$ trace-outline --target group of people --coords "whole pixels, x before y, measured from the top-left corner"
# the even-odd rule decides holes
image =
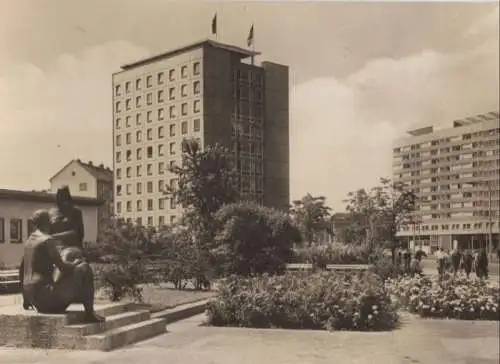
[[[55,314],[65,312],[69,305],[77,303],[83,304],[86,322],[101,322],[105,320],[94,312],[94,276],[91,268],[84,258],[83,249],[83,241],[84,233],[82,213],[73,204],[69,188],[63,187],[56,192],[56,206],[49,210],[37,210],[32,217],[34,228],[24,245],[24,252],[19,272],[22,288],[23,308],[27,310],[34,309],[41,313],[50,313]]]
[[[421,262],[422,258],[426,256],[425,252],[421,250],[417,250],[414,254],[408,249],[397,249],[395,257],[395,262],[396,266],[402,268],[406,272],[413,274],[411,275],[417,274],[421,274],[422,272]]]
[[[455,249],[451,252],[445,252],[441,247],[436,253],[438,264],[437,269],[440,276],[444,275],[445,272],[450,271],[455,276],[460,272],[465,272],[468,279],[471,273],[475,273],[478,278],[483,278],[488,279],[488,268],[489,262],[488,255],[485,249],[475,250],[467,250],[463,251],[459,249]]]

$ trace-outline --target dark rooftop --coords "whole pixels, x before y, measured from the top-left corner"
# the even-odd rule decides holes
[[[229,51],[238,55],[242,58],[248,58],[248,57],[260,55],[261,53],[252,50],[246,49],[236,46],[225,44],[209,39],[204,40],[200,41],[177,48],[175,48],[166,52],[156,55],[140,60],[124,65],[121,67],[123,70],[127,70],[146,64],[170,57],[198,48],[205,46],[208,46]]]
[[[54,193],[39,191],[28,191],[5,189],[0,189],[0,200],[7,200],[28,201],[47,202],[51,202],[55,203],[56,199]],[[97,199],[93,198],[76,196],[72,196],[75,205],[84,206],[100,206],[103,202]]]

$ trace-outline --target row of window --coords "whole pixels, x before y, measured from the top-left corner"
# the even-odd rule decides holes
[[[180,134],[185,135],[189,133],[189,125],[188,121],[182,121],[180,124]],[[165,136],[165,126],[157,126],[156,139],[163,139]],[[192,131],[196,133],[201,130],[201,123],[200,119],[194,119],[192,125]],[[173,123],[169,125],[169,137],[175,137],[177,133],[177,125]],[[143,131],[138,129],[135,133],[135,142],[140,144],[143,140]],[[154,139],[153,128],[146,129],[146,140],[151,141]],[[125,144],[132,144],[133,139],[132,137],[132,133],[129,132],[125,134]],[[115,140],[116,146],[122,146],[122,134],[115,135]]]
[[[175,199],[172,197],[160,197],[162,198],[154,199],[150,198],[145,200],[146,202],[146,210],[151,212],[156,210],[161,211],[165,210],[165,201],[168,200],[169,202],[169,209],[176,209],[177,205]],[[142,212],[144,207],[143,204],[144,201],[141,199],[135,200],[135,212]],[[125,211],[131,213],[129,212],[133,212],[133,202],[129,200],[125,202]],[[117,214],[123,213],[122,201],[117,201],[116,206],[116,210]]]
[[[142,95],[135,96],[135,108],[139,109],[145,106],[150,106],[154,104],[153,96],[153,92],[146,93],[146,103],[144,104]],[[163,104],[165,101],[165,95],[164,97],[165,90],[161,89],[155,92],[157,104]],[[195,81],[192,85],[192,95],[199,95],[201,91],[200,81]],[[168,89],[169,93],[169,101],[173,101],[176,100],[176,87],[171,87]],[[127,98],[124,102],[125,107],[125,111],[129,111],[133,109],[132,98]],[[181,97],[187,97],[189,93],[188,92],[188,84],[182,84],[181,87]],[[123,111],[122,104],[123,106],[123,101],[115,101],[115,112],[119,113]]]
[[[153,181],[146,181],[146,193],[149,194],[155,193],[154,189],[154,185]],[[140,195],[143,193],[143,182],[136,182],[135,187],[135,194]],[[161,193],[165,191],[165,181],[160,179],[157,183],[157,192]],[[134,185],[130,184],[125,184],[125,192],[127,195],[131,195],[134,193],[132,190]],[[177,179],[169,179],[169,187],[175,189],[177,185]],[[121,196],[123,192],[122,189],[122,185],[118,184],[116,186],[116,195]]]
[[[158,226],[162,226],[166,224],[165,217],[166,216],[159,216],[158,219]],[[148,216],[147,219],[147,225],[151,227],[154,227],[154,220],[153,216]],[[135,223],[139,225],[143,225],[143,221],[142,217],[139,217],[135,219]],[[175,215],[171,215],[169,219],[170,223],[170,224],[174,224],[176,217]],[[128,218],[125,220],[129,223],[133,223],[133,219],[132,218]]]
[[[23,239],[23,220],[19,218],[11,218],[8,222],[9,236],[10,242],[15,243],[22,243]],[[0,243],[6,243],[6,224],[7,222],[5,218],[0,218]],[[31,219],[28,219],[27,222],[28,235],[32,233],[34,229],[34,227]]]
[[[180,108],[181,110],[179,115],[177,111],[176,105],[170,105],[168,109],[169,111],[169,118],[174,119],[180,116],[187,116],[189,113],[188,102],[183,102]],[[193,101],[192,106],[192,113],[196,114],[200,113],[201,109],[201,101],[198,99]],[[165,108],[161,107],[156,110],[157,121],[162,121],[165,117]],[[146,113],[146,120],[149,124],[149,122],[153,122],[153,111],[149,109]],[[138,113],[136,116],[136,125],[138,126],[142,125],[142,114]],[[121,118],[117,118],[115,122],[115,126],[121,126]],[[127,119],[126,117],[126,122],[128,120],[128,124],[131,125],[131,118]]]
[[[473,224],[467,223],[462,224],[451,224],[451,229],[456,230],[460,229],[464,230],[490,228],[490,223],[477,223]],[[433,231],[439,230],[440,227],[442,231],[443,230],[450,230],[450,224],[442,224],[441,226],[437,225],[425,225],[421,226],[421,230],[426,231],[430,230]],[[408,226],[404,226],[402,230],[405,231],[409,231],[413,229],[412,227]],[[491,227],[495,227],[497,223],[491,222]]]
[[[156,74],[156,85],[161,86],[165,84],[165,71],[161,71]],[[196,76],[200,75],[201,71],[201,65],[199,61],[197,61],[192,64],[192,75]],[[180,75],[183,80],[189,77],[189,69],[188,65],[182,65],[180,68]],[[175,68],[171,68],[168,72],[168,79],[170,83],[176,81],[177,74],[177,70]],[[153,87],[153,80],[154,76],[152,74],[145,76],[146,89]],[[143,87],[143,77],[135,79],[135,91],[141,91]],[[125,93],[128,94],[132,92],[132,81],[128,81],[124,83]],[[116,84],[115,87],[115,96],[120,97],[122,94],[122,84]]]

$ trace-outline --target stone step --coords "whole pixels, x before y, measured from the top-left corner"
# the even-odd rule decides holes
[[[85,346],[79,348],[82,349],[108,351],[144,340],[162,334],[166,332],[166,320],[162,319],[149,319],[149,320],[121,327],[99,334],[86,336],[82,336],[85,340]]]
[[[149,311],[144,310],[142,311],[138,311],[124,312],[106,317],[106,321],[103,323],[96,323],[90,324],[82,323],[69,325],[62,328],[61,333],[62,335],[79,336],[93,335],[125,326],[149,320],[151,316]]]

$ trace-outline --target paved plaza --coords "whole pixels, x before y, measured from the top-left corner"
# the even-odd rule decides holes
[[[494,322],[471,322],[448,320],[425,320],[404,314],[402,327],[392,332],[370,333],[279,330],[266,330],[231,328],[217,328],[200,326],[205,318],[202,314],[168,326],[167,334],[113,352],[75,351],[51,351],[28,349],[16,349],[0,348],[0,363],[13,364],[100,364],[151,363],[188,364],[192,363],[205,364],[248,364],[252,363],[295,364],[330,364],[335,362],[345,364],[353,363],[394,364],[418,363],[427,364],[497,364],[499,355],[498,342],[498,324]]]

